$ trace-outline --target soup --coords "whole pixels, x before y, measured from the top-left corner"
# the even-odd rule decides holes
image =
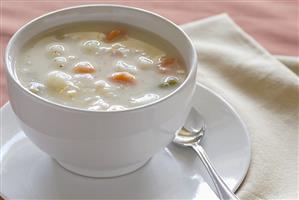
[[[104,110],[123,110],[157,101],[175,90],[186,78],[186,70],[184,63],[176,49],[165,40],[154,34],[138,28],[122,24],[117,24],[110,22],[90,22],[65,25],[51,29],[33,38],[25,44],[16,62],[16,72],[19,82],[30,91],[43,98],[62,105],[83,109],[103,111]]]

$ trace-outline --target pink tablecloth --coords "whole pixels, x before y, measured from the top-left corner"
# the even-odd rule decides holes
[[[172,20],[178,24],[181,24],[224,12],[226,12],[244,29],[273,54],[295,55],[299,55],[298,44],[298,1],[262,1],[249,1],[237,2],[231,1],[227,2],[223,1],[186,1],[182,3],[184,1],[119,1],[112,1],[115,3],[139,7],[156,12]],[[13,33],[22,25],[32,19],[47,12],[66,7],[88,3],[88,1],[43,1],[15,1],[1,0],[1,56],[2,58],[6,44]],[[1,64],[0,89],[0,107],[8,100],[7,94],[5,78],[3,74],[3,64]],[[101,3],[101,1],[94,1],[90,3]]]

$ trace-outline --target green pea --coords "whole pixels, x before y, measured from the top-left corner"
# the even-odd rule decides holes
[[[179,83],[179,79],[177,77],[173,76],[166,76],[168,77],[164,77],[159,85],[159,87],[164,88],[171,87],[177,85]]]
[[[169,86],[169,84],[167,83],[161,83],[160,82],[159,87],[164,88]]]

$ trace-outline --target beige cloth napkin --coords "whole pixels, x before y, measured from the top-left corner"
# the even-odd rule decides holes
[[[297,75],[299,67],[297,57],[290,61],[281,56],[280,59],[290,64],[290,68],[280,62],[270,54],[239,27],[225,14],[203,20],[183,25],[183,29],[187,32],[193,41],[199,57],[198,81],[215,91],[223,97],[236,109],[247,125],[251,135],[252,151],[251,165],[247,176],[237,194],[240,198],[245,200],[264,199],[298,199],[298,143],[299,127],[298,123],[299,101],[299,80]]]

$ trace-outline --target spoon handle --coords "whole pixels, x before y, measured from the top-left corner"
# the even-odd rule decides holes
[[[218,174],[215,169],[202,146],[196,143],[192,145],[192,148],[195,150],[202,161],[208,172],[213,181],[214,184],[221,200],[239,200],[239,198],[231,191]]]

